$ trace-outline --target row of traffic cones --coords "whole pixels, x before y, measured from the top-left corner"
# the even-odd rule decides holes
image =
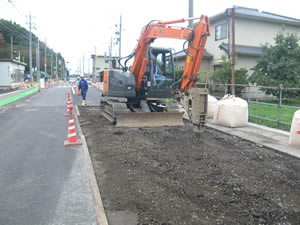
[[[76,127],[75,126],[73,115],[73,113],[72,108],[73,110],[72,104],[72,100],[70,96],[70,92],[68,92],[67,106],[67,110],[65,115],[69,116],[68,133],[68,137],[66,141],[64,142],[64,146],[66,147],[73,146],[77,146],[82,144],[80,140],[77,139]]]

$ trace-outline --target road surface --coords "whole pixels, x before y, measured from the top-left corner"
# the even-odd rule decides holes
[[[63,144],[67,137],[67,131],[68,119],[64,114],[66,110],[67,89],[72,90],[66,85],[57,85],[57,86],[44,91],[23,102],[18,103],[16,107],[0,113],[1,132],[0,141],[0,182],[1,186],[0,191],[0,224],[11,225],[36,225],[41,224],[45,225],[71,224],[90,225],[97,224],[96,219],[95,208],[86,170],[83,156],[82,147],[64,147]],[[97,104],[99,101],[99,90],[90,88],[88,95],[88,104]],[[73,96],[74,105],[81,102],[79,97]]]

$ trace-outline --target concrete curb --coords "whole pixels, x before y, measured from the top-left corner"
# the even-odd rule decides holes
[[[85,137],[82,132],[77,114],[74,115],[78,129],[78,132],[81,138],[84,155],[84,159],[87,170],[90,183],[95,203],[95,206],[97,221],[99,225],[108,225],[108,221],[105,212],[99,188],[97,184],[97,183],[94,171],[87,144]],[[79,114],[78,108],[76,105],[76,109]]]
[[[279,152],[283,154],[297,158],[300,158],[300,153],[299,149],[297,149],[291,146],[282,146],[281,144],[281,148],[278,144],[275,143],[258,141],[251,138],[251,135],[249,136],[242,133],[242,132],[238,134],[237,133],[234,129],[235,128],[221,127],[223,126],[218,127],[218,125],[208,123],[204,125],[206,126],[204,127],[215,130],[228,135],[237,137],[244,140],[248,141],[255,144],[260,147],[264,147],[273,151]],[[277,133],[279,135],[285,136],[285,134]],[[271,132],[270,130],[266,129],[266,131]],[[255,126],[254,126],[252,127],[259,128]],[[227,129],[231,129],[232,130],[227,130]]]
[[[257,124],[248,122],[248,125],[254,127],[259,128],[264,130],[273,132],[287,136],[291,135],[290,134],[289,132],[280,130],[278,129],[272,128]]]

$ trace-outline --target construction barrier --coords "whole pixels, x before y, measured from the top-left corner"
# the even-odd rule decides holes
[[[69,121],[68,128],[68,137],[66,141],[64,142],[64,146],[66,147],[73,146],[77,146],[82,144],[80,140],[77,139],[77,136],[76,129],[72,113],[72,106],[70,109]]]

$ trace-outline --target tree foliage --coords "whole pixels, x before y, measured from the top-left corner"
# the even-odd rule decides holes
[[[11,55],[11,37],[13,37],[13,50],[18,52],[20,49],[21,61],[24,56],[24,61],[26,64],[26,73],[29,73],[29,31],[25,29],[25,28],[14,22],[8,21],[0,18],[0,59],[10,59]],[[55,59],[56,53],[59,60],[63,65],[66,69],[65,60],[61,54],[54,52],[51,48],[46,47],[47,57],[47,73],[50,74],[51,68],[51,59],[50,54],[52,50],[53,56],[53,67],[55,67]],[[32,62],[33,68],[36,67],[36,56],[37,36],[32,33]],[[40,68],[43,72],[45,61],[45,43],[40,41]],[[58,64],[58,71],[61,75],[61,68]],[[18,53],[13,53],[14,59]]]
[[[221,67],[223,67],[221,69],[216,71],[212,78],[215,82],[231,84],[232,82],[232,67],[231,62],[227,61],[225,57],[222,57]],[[235,70],[235,83],[238,84],[248,84],[248,82],[247,75],[248,71],[246,68],[243,68]],[[236,86],[235,90],[236,90],[237,93],[242,91],[245,88],[243,87]]]
[[[299,38],[294,34],[285,34],[282,30],[274,39],[276,44],[271,45],[267,43],[263,46],[262,50],[263,54],[257,61],[257,65],[254,67],[254,71],[249,80],[253,83],[263,86],[268,86],[279,87],[281,83],[285,88],[290,87],[300,87],[300,53]],[[275,96],[279,96],[279,90],[261,89],[267,94],[271,94]],[[292,97],[297,93],[292,91],[285,91],[284,93],[285,97]]]

